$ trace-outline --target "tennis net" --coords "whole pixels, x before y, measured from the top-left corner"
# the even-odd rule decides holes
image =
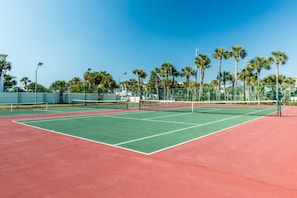
[[[0,103],[0,109],[3,110],[9,110],[11,112],[17,110],[27,110],[31,109],[38,110],[43,110],[47,111],[48,109],[48,104],[44,102],[37,102],[35,103]]]
[[[158,100],[141,100],[139,103],[139,109],[142,110],[163,111],[182,112],[194,112],[198,113],[221,114],[247,115],[262,116],[268,115],[277,116],[281,116],[281,107],[280,103],[276,100],[262,101],[209,101],[205,102],[189,101],[180,101]]]
[[[106,109],[128,109],[128,102],[125,100],[87,100],[73,99],[72,102],[72,106],[75,107],[93,108]]]

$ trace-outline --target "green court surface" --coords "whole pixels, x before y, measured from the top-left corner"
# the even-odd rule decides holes
[[[250,113],[236,114],[226,114],[187,112],[153,111],[139,111],[120,113],[105,114],[84,116],[57,118],[32,120],[22,120],[17,122],[30,126],[44,129],[50,132],[54,132],[101,143],[145,154],[150,154],[202,137],[242,123],[256,119],[264,115],[254,115],[253,112],[260,111],[264,111],[257,109],[250,109]]]

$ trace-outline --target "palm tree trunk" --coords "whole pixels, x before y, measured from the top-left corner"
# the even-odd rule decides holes
[[[234,73],[235,84],[233,92],[233,97],[236,102],[237,99],[237,87],[238,81],[237,77],[238,69],[238,63],[239,62],[235,61],[235,75]]]
[[[140,98],[140,76],[138,79],[138,95]]]
[[[258,91],[257,96],[258,94],[257,98],[258,96],[258,103],[260,106],[260,73],[259,70],[257,76],[258,74],[258,80],[257,78],[258,84]]]
[[[279,77],[278,63],[276,65],[276,99],[278,100],[279,99],[278,96],[278,86],[279,82],[278,75]]]
[[[199,97],[199,101],[201,101],[203,89],[203,84],[204,74],[204,70],[202,67],[201,69],[200,72],[201,70],[200,77],[200,84]]]
[[[220,100],[221,99],[220,94],[221,79],[221,59],[219,59],[218,74],[217,79],[218,77],[217,81],[218,79],[218,85],[217,96],[217,100]]]

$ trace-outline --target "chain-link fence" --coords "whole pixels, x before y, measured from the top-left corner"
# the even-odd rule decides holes
[[[271,85],[269,86],[250,86],[246,87],[240,86],[236,88],[231,86],[221,88],[220,91],[214,87],[209,87],[201,89],[199,88],[180,88],[166,89],[162,89],[142,90],[142,99],[161,100],[189,101],[246,101],[269,100],[275,100],[280,99],[284,103],[289,102],[293,102],[297,96],[297,92],[295,87],[284,87],[280,86],[277,93],[275,85]]]

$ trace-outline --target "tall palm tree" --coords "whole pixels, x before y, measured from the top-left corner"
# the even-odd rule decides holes
[[[1,60],[0,63],[0,78],[2,75],[3,71],[10,71],[12,67],[10,62],[8,62],[5,60]]]
[[[284,82],[287,84],[288,84],[289,88],[289,98],[291,98],[291,93],[293,93],[295,88],[296,80],[295,79],[291,77],[287,77]]]
[[[6,61],[7,60],[1,60],[0,63],[0,83],[5,81],[4,77],[3,72],[10,71],[11,69],[11,63]],[[1,84],[0,87],[2,86]],[[2,78],[4,79],[1,79]]]
[[[169,99],[169,93],[170,85],[173,83],[169,83],[173,81],[170,78],[170,76],[174,76],[172,75],[174,66],[169,62],[166,62],[162,64],[160,69],[163,74],[164,78],[164,92],[166,89],[166,93],[164,93],[166,97],[166,99]]]
[[[278,92],[279,76],[279,64],[281,63],[283,65],[287,63],[288,59],[288,57],[285,52],[277,51],[275,51],[271,53],[273,62],[275,63],[276,67],[276,97],[277,101],[279,99],[278,96]]]
[[[187,95],[187,101],[189,97],[189,95],[190,77],[193,76],[197,75],[196,74],[196,72],[191,66],[187,66],[184,68],[182,68],[181,73],[180,72],[181,77],[185,77],[186,79]]]
[[[99,82],[100,86],[104,88],[105,90],[109,90],[109,91],[114,88],[116,87],[116,83],[112,76],[108,73],[106,71],[102,71],[97,74],[96,81]]]
[[[227,58],[227,54],[225,48],[216,48],[215,51],[212,56],[214,59],[218,59],[219,63],[218,64],[218,70],[217,79],[218,85],[217,100],[220,100],[220,94],[221,78],[221,66],[223,57],[225,59]]]
[[[274,94],[276,86],[275,87],[276,83],[276,75],[270,75],[266,77],[263,79],[263,81],[267,87],[271,89],[271,99],[275,99],[274,96]]]
[[[226,87],[227,82],[231,80],[231,75],[229,71],[223,71],[221,77],[222,75],[222,82],[224,87],[224,91],[225,101],[227,100]]]
[[[145,72],[141,69],[135,69],[133,72],[133,74],[137,75],[138,79],[138,96],[142,97],[141,96],[142,80],[144,77],[145,79],[147,75],[146,72]]]
[[[208,56],[204,54],[199,54],[197,58],[195,60],[195,64],[197,68],[200,68],[200,83],[199,96],[199,100],[201,100],[201,98],[203,90],[203,85],[204,75],[205,69],[209,68],[211,66],[210,63],[211,62]]]
[[[176,69],[173,65],[172,67],[172,71],[171,69],[172,77],[172,82],[171,87],[175,87],[175,78],[179,76],[180,76],[180,72],[176,70]]]
[[[266,58],[262,56],[257,56],[259,57],[256,57],[250,61],[248,67],[252,69],[255,69],[257,73],[257,83],[258,89],[260,89],[260,73],[262,69],[267,69],[268,71],[271,67],[269,66],[271,65],[273,61],[271,57],[266,59]],[[260,100],[260,94],[259,90],[257,96],[258,100],[259,102]]]
[[[156,91],[156,98],[159,99],[159,83],[160,79],[158,75],[160,71],[160,70],[159,68],[155,68],[152,72],[151,70],[151,77],[153,81],[154,87]]]
[[[7,74],[4,74],[4,88],[6,86],[7,87],[11,87],[17,85],[17,80],[16,82],[15,77],[12,76]]]
[[[242,69],[239,73],[239,79],[243,81],[244,83],[244,90],[243,88],[244,94],[244,100],[246,100],[246,97],[249,101],[250,95],[250,87],[252,80],[255,76],[254,72],[253,74],[253,69],[249,67],[245,69]]]
[[[234,86],[235,84],[234,89],[235,93],[234,95],[236,96],[238,80],[238,64],[240,60],[240,59],[244,59],[247,55],[247,53],[243,46],[238,45],[237,46],[233,46],[231,50],[226,53],[227,54],[227,58],[232,58],[232,56],[235,60],[235,64],[234,81],[235,81]],[[236,97],[233,98],[236,100]]]
[[[27,92],[27,87],[28,85],[31,81],[28,77],[24,77],[20,79],[20,83],[21,81],[24,85],[24,88]]]

